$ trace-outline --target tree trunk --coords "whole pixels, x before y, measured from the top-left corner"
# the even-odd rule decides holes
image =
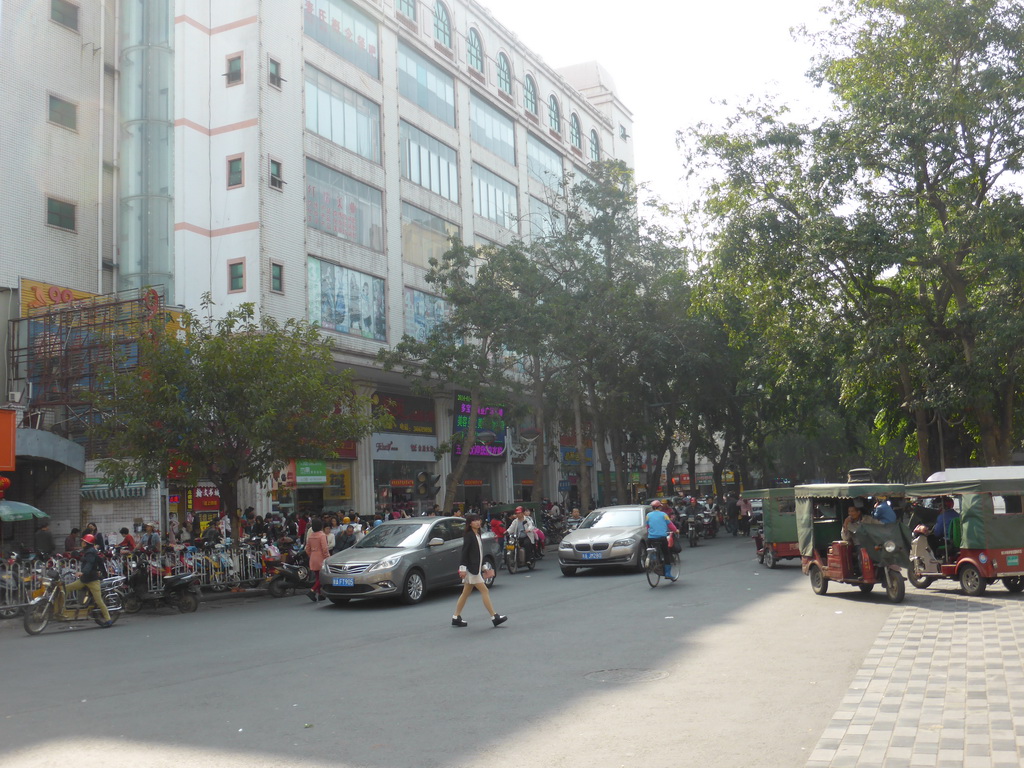
[[[533,358],[533,376],[534,380],[533,407],[535,424],[540,434],[534,442],[533,482],[531,494],[531,500],[536,502],[544,498],[544,472],[546,464],[546,456],[547,440],[544,407],[544,381],[541,369],[540,356],[535,354]]]
[[[627,478],[628,466],[625,457],[621,448],[621,440],[619,433],[615,432],[610,438],[615,467],[616,477],[616,494],[619,504],[626,503],[633,501],[627,490]]]
[[[476,441],[478,413],[481,406],[481,396],[480,387],[470,388],[471,411],[467,429],[461,442],[461,454],[458,458],[447,480],[442,510],[442,514],[449,514],[456,500],[456,489],[463,475],[470,456],[470,452]]]
[[[590,478],[586,463],[583,429],[581,396],[577,387],[573,397],[577,449],[579,464],[578,485],[580,493],[581,511],[585,514],[590,510],[591,501]]]

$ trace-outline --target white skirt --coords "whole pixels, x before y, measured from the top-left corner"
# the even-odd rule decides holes
[[[481,584],[485,583],[485,579],[481,575],[477,574],[471,574],[467,573],[462,583],[471,585],[476,584]]]

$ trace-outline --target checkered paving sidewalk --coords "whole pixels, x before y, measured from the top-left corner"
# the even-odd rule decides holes
[[[941,581],[927,591],[909,590],[906,602],[894,608],[808,761],[806,768],[1019,768],[1024,762],[1024,598],[1008,592],[997,582],[984,597],[970,598],[951,591],[936,591]]]

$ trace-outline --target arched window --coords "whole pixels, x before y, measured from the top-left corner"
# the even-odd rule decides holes
[[[444,4],[438,0],[435,5],[434,16],[434,35],[436,40],[448,48],[452,47],[450,14]]]
[[[470,28],[468,38],[468,50],[467,54],[469,67],[483,73],[484,61],[482,42],[479,34],[476,29]]]
[[[524,105],[527,111],[533,114],[537,114],[537,92],[536,85],[532,77],[527,75],[525,79],[524,88]]]
[[[414,21],[416,20],[417,0],[397,0],[396,6],[398,11],[409,19]]]
[[[549,105],[549,125],[552,130],[559,133],[561,132],[561,121],[559,103],[554,93],[549,98],[548,107]]]
[[[504,53],[500,53],[497,60],[498,68],[498,73],[497,78],[499,89],[509,95],[512,95],[512,73],[510,61]]]
[[[580,120],[576,113],[572,113],[570,120],[570,139],[572,146],[578,149],[582,149],[582,140]]]
[[[590,157],[592,162],[600,162],[600,144],[597,131],[593,129],[590,134]]]

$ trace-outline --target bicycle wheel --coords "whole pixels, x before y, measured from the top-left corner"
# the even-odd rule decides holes
[[[645,569],[647,580],[651,588],[656,587],[659,583],[661,578],[660,557],[652,551],[647,554]]]

